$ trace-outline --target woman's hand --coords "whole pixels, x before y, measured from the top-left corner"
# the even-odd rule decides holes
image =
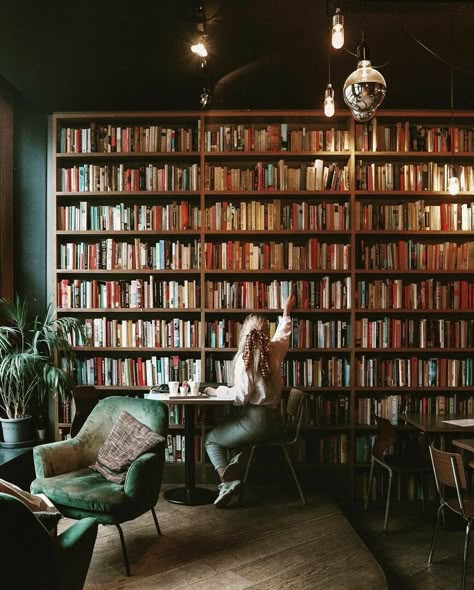
[[[295,297],[292,292],[286,300],[283,305],[283,315],[286,316],[290,316],[295,304]]]

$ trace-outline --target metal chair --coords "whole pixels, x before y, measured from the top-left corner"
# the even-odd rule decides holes
[[[397,435],[394,427],[388,419],[379,416],[375,416],[377,427],[377,431],[371,453],[371,466],[365,500],[364,509],[367,510],[374,475],[375,467],[379,466],[386,470],[389,475],[385,509],[384,526],[384,532],[388,533],[388,526],[391,498],[391,491],[394,472],[400,477],[402,473],[414,473],[420,476],[421,482],[421,499],[424,510],[424,472],[428,470],[429,466],[423,459],[419,459],[416,453],[400,460],[396,460],[387,454],[388,450],[396,441]]]
[[[287,403],[286,412],[284,416],[284,436],[278,439],[268,440],[254,444],[251,449],[244,477],[243,484],[244,490],[246,485],[250,468],[254,457],[255,450],[260,447],[281,448],[285,456],[297,487],[302,503],[306,505],[306,500],[289,454],[288,448],[296,444],[299,438],[303,419],[305,405],[304,403],[305,393],[297,389],[291,389]]]
[[[428,563],[431,564],[438,533],[440,521],[444,513],[445,507],[462,517],[466,523],[461,590],[465,588],[471,528],[474,520],[474,497],[465,493],[467,489],[467,482],[461,454],[456,453],[444,452],[437,449],[431,444],[430,453],[436,485],[440,500],[440,504],[437,513],[437,517],[428,559]],[[449,489],[456,494],[448,498]]]

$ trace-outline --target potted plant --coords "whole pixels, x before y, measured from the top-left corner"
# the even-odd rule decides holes
[[[71,317],[56,317],[50,303],[43,317],[31,316],[27,301],[18,296],[14,301],[0,298],[0,407],[7,418],[0,418],[3,430],[4,446],[19,446],[33,442],[32,418],[29,414],[31,403],[35,399],[42,403],[45,397],[52,395],[66,396],[71,392],[74,355],[72,344],[74,336],[79,337],[83,335],[83,324],[79,319]],[[24,434],[15,434],[17,429],[23,430],[25,423],[26,427]]]

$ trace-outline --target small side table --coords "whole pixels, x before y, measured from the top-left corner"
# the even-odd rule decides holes
[[[35,479],[33,457],[33,446],[14,449],[0,448],[0,478],[12,483],[29,492],[31,482]]]

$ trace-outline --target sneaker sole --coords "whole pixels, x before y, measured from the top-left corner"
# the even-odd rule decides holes
[[[217,507],[225,507],[231,500],[236,494],[240,493],[240,491],[241,485],[239,484],[230,490],[224,495],[220,498],[219,498],[213,503]]]

